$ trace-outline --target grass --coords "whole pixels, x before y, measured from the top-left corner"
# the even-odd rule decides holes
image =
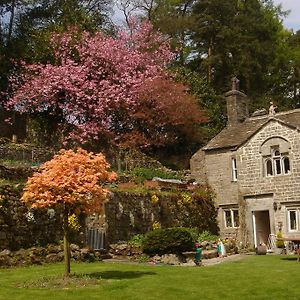
[[[11,299],[18,300],[27,299],[46,300],[58,299],[68,300],[87,299],[91,300],[96,299],[129,299],[159,299],[163,300],[174,299],[244,299],[299,299],[299,271],[300,265],[293,256],[248,256],[244,259],[205,267],[184,267],[166,266],[101,263],[84,263],[72,265],[72,270],[76,275],[76,281],[68,284],[61,285],[56,281],[63,280],[60,276],[63,272],[63,265],[59,264],[43,266],[34,266],[26,268],[0,269],[0,299]],[[42,283],[51,282],[46,286]]]

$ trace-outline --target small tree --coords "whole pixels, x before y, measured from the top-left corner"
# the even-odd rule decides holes
[[[110,166],[106,161],[104,155],[100,154],[89,153],[81,148],[76,151],[70,150],[62,150],[51,160],[47,162],[41,167],[40,172],[35,173],[28,181],[25,187],[25,191],[21,199],[24,202],[30,207],[34,209],[53,207],[62,210],[63,220],[64,244],[65,276],[69,276],[70,272],[70,261],[69,230],[68,217],[73,214],[77,215],[82,212],[89,214],[93,212],[101,213],[103,209],[103,205],[107,200],[108,189],[103,188],[103,183],[113,181],[116,177],[116,173],[107,171]]]

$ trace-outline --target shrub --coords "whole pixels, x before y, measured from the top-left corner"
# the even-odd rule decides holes
[[[191,235],[194,242],[198,241],[199,231],[197,227],[191,227],[193,228],[188,228],[189,231]]]
[[[133,236],[128,242],[129,245],[137,247],[142,247],[143,243],[145,239],[145,236],[142,234],[137,234]]]
[[[283,240],[276,240],[276,244],[277,248],[283,248],[285,247],[284,242]],[[283,236],[281,231],[280,230],[277,234],[277,238],[282,238]]]
[[[152,180],[154,177],[158,177],[166,179],[179,179],[179,176],[174,172],[169,171],[161,169],[141,168],[135,168],[131,173],[131,174],[135,179],[138,183],[142,183],[146,180]]]
[[[207,241],[212,242],[217,241],[219,237],[216,235],[215,235],[208,231],[203,231],[200,235],[199,233],[198,240],[200,242]]]
[[[143,244],[143,248],[145,253],[150,255],[159,254],[159,255],[171,253],[181,253],[185,251],[188,251],[193,249],[194,242],[189,230],[189,229],[181,227],[175,227],[173,228],[159,229],[149,232],[145,235],[145,239]]]

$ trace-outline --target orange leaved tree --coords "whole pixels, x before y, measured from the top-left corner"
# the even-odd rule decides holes
[[[107,171],[110,166],[106,161],[104,155],[91,153],[79,148],[77,151],[69,150],[60,150],[58,154],[51,160],[42,165],[39,172],[35,173],[27,182],[21,200],[27,204],[30,208],[48,208],[46,207],[59,208],[63,213],[64,250],[65,266],[65,276],[69,276],[70,272],[70,261],[69,230],[68,217],[73,214],[78,214],[81,212],[88,213],[102,213],[103,205],[107,200],[108,189],[103,188],[103,183],[113,181],[116,177],[116,173]]]

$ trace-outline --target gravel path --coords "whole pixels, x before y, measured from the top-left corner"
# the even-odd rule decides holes
[[[235,254],[222,258],[216,257],[218,258],[204,259],[202,261],[202,265],[205,266],[210,266],[226,262],[235,261],[240,260],[244,258],[250,254]],[[127,258],[122,258],[124,259],[106,259],[102,260],[105,262],[114,263],[123,263],[139,265],[151,265],[149,264],[151,263],[141,263],[126,259]],[[188,264],[190,263],[185,263],[187,264],[178,265],[179,267],[182,266],[195,266],[195,264],[194,263]],[[152,265],[163,265],[161,264],[151,264]]]
[[[231,255],[223,258],[216,257],[218,258],[205,259],[201,262],[203,262],[203,266],[209,266],[219,264],[225,262],[231,261],[235,261],[240,260],[246,257],[249,254],[233,254],[235,255]]]

